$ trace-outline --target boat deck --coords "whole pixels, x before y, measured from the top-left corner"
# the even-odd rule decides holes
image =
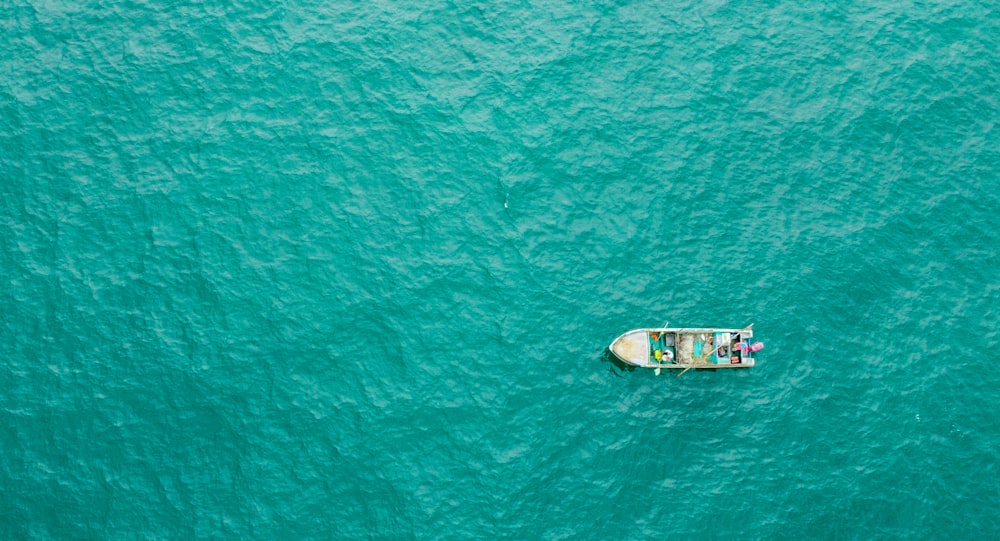
[[[611,351],[623,361],[640,367],[657,368],[688,368],[692,366],[710,368],[733,368],[754,366],[754,358],[745,350],[737,347],[741,342],[746,343],[753,335],[751,329],[676,329],[665,328],[661,329],[639,329],[627,332],[616,339],[610,347]]]

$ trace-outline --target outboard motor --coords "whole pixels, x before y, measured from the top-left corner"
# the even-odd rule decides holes
[[[761,342],[756,342],[752,344],[749,344],[745,342],[740,342],[736,347],[745,353],[754,353],[759,351],[764,348],[764,344]]]

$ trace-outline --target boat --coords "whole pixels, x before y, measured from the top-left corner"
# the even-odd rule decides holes
[[[627,365],[644,368],[653,368],[658,375],[661,369],[680,369],[685,372],[690,369],[747,368],[755,365],[754,354],[763,348],[763,342],[753,342],[752,324],[741,329],[729,328],[673,328],[669,327],[632,329],[617,337],[608,348],[612,354]]]

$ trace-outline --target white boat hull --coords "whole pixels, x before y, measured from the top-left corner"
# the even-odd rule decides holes
[[[621,335],[613,341],[609,348],[616,357],[626,364],[646,368],[688,369],[693,368],[747,368],[755,365],[753,353],[760,348],[760,343],[752,343],[752,325],[742,329],[720,328],[648,328],[631,330]]]

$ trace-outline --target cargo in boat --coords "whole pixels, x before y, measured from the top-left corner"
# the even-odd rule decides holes
[[[652,369],[669,368],[681,369],[698,368],[744,368],[755,366],[754,354],[764,347],[762,343],[753,341],[752,325],[741,329],[725,328],[647,328],[630,330],[616,338],[609,347],[614,356],[629,365]]]

